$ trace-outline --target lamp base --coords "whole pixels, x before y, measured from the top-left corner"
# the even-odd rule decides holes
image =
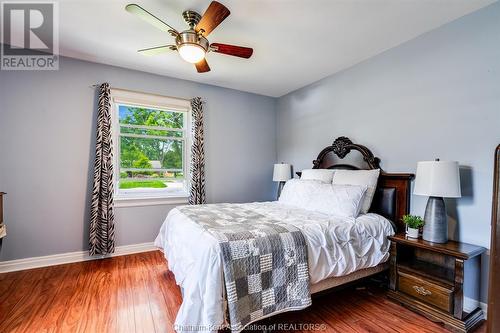
[[[281,194],[283,188],[285,184],[285,182],[284,181],[280,181],[278,185],[277,199],[278,201]]]
[[[427,241],[437,243],[446,243],[448,240],[448,224],[445,203],[442,197],[429,197],[426,207],[424,219],[425,223],[423,230],[422,238]]]

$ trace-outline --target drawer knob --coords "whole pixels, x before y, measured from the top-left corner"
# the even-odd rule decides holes
[[[431,295],[432,293],[431,291],[427,290],[424,287],[420,286],[416,286],[416,285],[412,288],[419,294],[425,296]]]

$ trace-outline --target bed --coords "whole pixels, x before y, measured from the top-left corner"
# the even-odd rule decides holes
[[[246,221],[264,220],[264,224],[270,221],[278,221],[281,229],[299,230],[307,249],[304,255],[308,265],[307,276],[301,278],[302,264],[298,258],[298,268],[293,271],[296,276],[295,284],[307,283],[309,294],[321,292],[388,270],[390,243],[386,237],[404,229],[400,218],[409,212],[410,182],[414,175],[401,173],[395,174],[381,171],[370,211],[354,219],[328,216],[324,214],[305,210],[277,202],[205,205],[176,208],[170,211],[154,243],[163,251],[183,295],[183,302],[176,317],[175,330],[180,331],[216,331],[228,323],[228,302],[231,306],[232,291],[230,287],[231,281],[227,279],[228,272],[236,274],[225,266],[226,253],[220,239],[194,221],[196,216],[209,216],[215,208],[218,214],[211,220],[223,222],[218,226],[224,228],[228,220],[241,218]],[[367,147],[354,143],[345,136],[335,139],[332,145],[324,148],[313,162],[313,169],[330,169],[367,170],[380,169],[380,161]],[[231,317],[231,329],[238,332],[251,322],[285,311],[298,310],[310,305],[306,297],[297,296],[285,309],[274,308],[271,314],[261,309],[234,326],[235,317]],[[245,278],[245,301],[250,296],[252,288],[258,288],[260,299],[249,301],[264,303],[270,296],[261,293],[264,288],[260,279],[257,284]],[[261,257],[259,266],[264,266]],[[298,236],[292,233],[291,239]],[[295,252],[302,253],[299,247]],[[259,276],[267,272],[258,272]],[[230,216],[234,210],[236,215]]]

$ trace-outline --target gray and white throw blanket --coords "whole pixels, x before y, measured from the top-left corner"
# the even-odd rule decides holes
[[[307,255],[307,248],[305,238],[301,231],[295,227],[250,210],[239,204],[212,204],[208,205],[183,206],[178,209],[193,221],[215,236],[219,242],[221,249],[225,284],[231,330],[238,333],[248,324],[271,315],[286,311],[303,309],[311,304]]]

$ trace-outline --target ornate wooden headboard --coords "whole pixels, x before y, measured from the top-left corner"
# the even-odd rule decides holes
[[[366,147],[359,144],[354,144],[348,137],[339,137],[334,141],[332,145],[324,148],[313,162],[313,169],[347,169],[351,170],[372,169],[381,169],[376,192],[371,206],[370,211],[381,215],[393,221],[396,225],[399,232],[404,231],[405,227],[401,220],[403,215],[409,213],[410,207],[410,184],[415,175],[408,173],[386,173],[380,167],[380,159],[374,156],[372,152]],[[338,163],[339,159],[342,160],[352,151],[356,151],[360,153],[365,166],[358,166],[347,163]],[[296,174],[301,176],[301,171]]]

